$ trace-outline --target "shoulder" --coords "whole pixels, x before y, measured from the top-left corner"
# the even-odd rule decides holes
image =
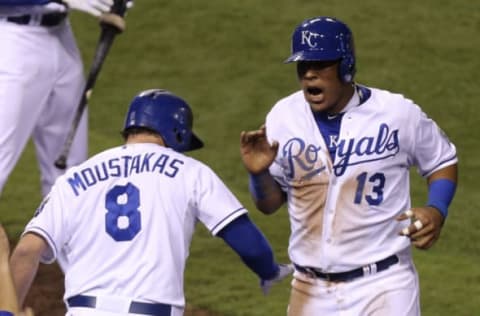
[[[372,96],[373,100],[383,105],[390,106],[401,106],[410,107],[416,104],[409,98],[404,95],[404,94],[383,89],[367,87],[372,91]]]
[[[362,107],[364,106],[380,112],[393,115],[399,118],[405,118],[418,115],[421,113],[421,109],[413,100],[401,93],[393,92],[388,90],[377,88],[369,87],[365,87],[371,91],[371,95],[367,101],[360,106]]]
[[[212,167],[201,161],[187,156],[190,166],[190,172],[195,175],[195,180],[199,180],[207,178],[219,178],[215,171],[214,171]]]
[[[94,165],[98,162],[101,161],[107,161],[110,159],[114,159],[114,158],[119,156],[119,152],[121,151],[123,146],[117,146],[119,147],[114,147],[103,151],[96,154],[92,156],[83,162],[75,166],[73,166],[69,169],[68,169],[66,173],[68,173],[77,172],[89,167],[89,166]]]
[[[311,112],[310,108],[304,97],[303,91],[299,90],[277,101],[270,110],[267,115],[267,125],[272,123],[283,124],[282,121],[291,119],[293,116],[297,117],[302,115],[302,113],[308,114],[312,113]]]
[[[188,181],[193,182],[197,182],[202,179],[214,177],[216,176],[215,171],[208,165],[202,161],[187,154],[175,151],[169,148],[163,148],[159,154],[168,155],[170,160],[175,160],[180,162],[184,171],[184,175]]]
[[[286,110],[292,107],[297,107],[306,104],[306,102],[304,96],[303,91],[300,90],[278,100],[273,106],[270,112],[270,113],[279,111]]]

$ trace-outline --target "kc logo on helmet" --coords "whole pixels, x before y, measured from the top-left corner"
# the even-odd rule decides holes
[[[311,42],[314,41],[317,37],[321,36],[320,37],[323,35],[316,33],[314,33],[307,30],[303,30],[302,33],[301,44],[303,45],[307,44],[310,48],[313,48],[317,46],[317,43]]]

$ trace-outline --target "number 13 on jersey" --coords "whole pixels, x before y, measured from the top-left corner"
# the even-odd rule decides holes
[[[383,200],[383,192],[385,184],[385,175],[382,173],[376,173],[370,176],[366,172],[362,172],[357,178],[357,188],[354,200],[354,204],[361,204],[363,196],[369,205],[379,205]],[[367,181],[372,184],[371,192],[365,192],[365,185]]]

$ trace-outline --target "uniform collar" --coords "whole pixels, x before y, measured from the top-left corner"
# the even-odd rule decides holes
[[[354,84],[354,92],[351,98],[347,104],[344,108],[340,113],[344,113],[353,108],[361,105],[366,101],[368,100],[371,95],[371,90],[363,86],[356,84]]]
[[[360,98],[359,93],[357,90],[356,85],[354,85],[354,92],[351,98],[343,109],[340,113],[344,113],[351,109],[352,108],[358,106],[360,103]]]

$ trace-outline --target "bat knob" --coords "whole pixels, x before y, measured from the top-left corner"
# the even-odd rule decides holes
[[[120,33],[124,31],[126,27],[126,23],[122,16],[116,15],[118,14],[109,13],[105,13],[101,15],[100,20],[101,25],[108,25],[114,27],[116,31]]]
[[[66,158],[64,157],[59,157],[54,163],[55,167],[57,167],[57,168],[62,170],[66,169]]]

